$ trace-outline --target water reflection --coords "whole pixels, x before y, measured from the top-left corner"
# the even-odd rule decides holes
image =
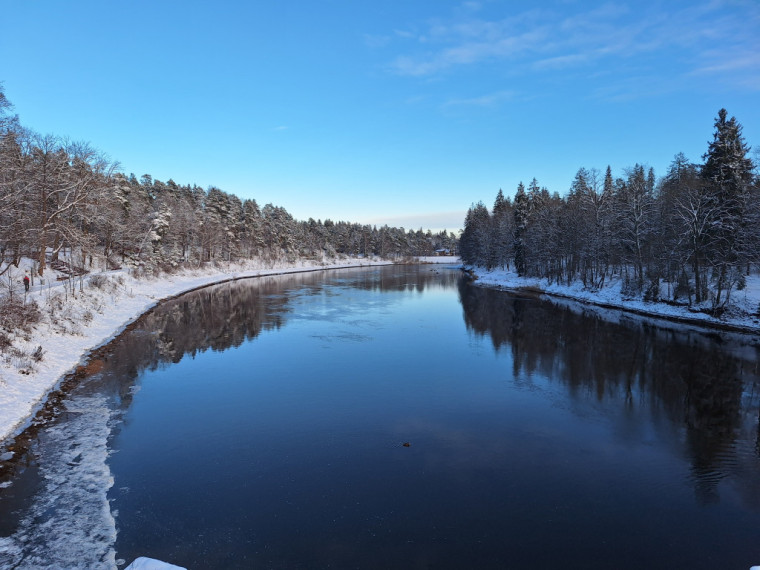
[[[683,449],[690,459],[696,496],[703,505],[719,501],[718,483],[729,476],[741,483],[742,495],[755,508],[760,507],[760,452],[760,432],[756,426],[760,399],[760,349],[746,337],[717,342],[714,333],[692,330],[677,325],[662,327],[645,318],[627,316],[618,312],[584,307],[580,304],[517,296],[499,291],[476,287],[462,280],[459,284],[459,294],[467,327],[478,334],[489,336],[496,350],[510,350],[512,358],[513,373],[516,378],[537,374],[564,383],[571,394],[580,392],[593,393],[598,401],[621,400],[630,413],[638,407],[665,415],[673,427],[683,430]],[[753,450],[746,444],[754,439]]]
[[[164,302],[138,320],[113,342],[95,352],[89,362],[63,381],[60,390],[50,395],[48,401],[27,430],[0,448],[0,514],[0,536],[8,536],[18,527],[20,517],[10,514],[23,512],[45,483],[38,474],[46,432],[71,415],[68,405],[80,395],[106,394],[116,419],[130,408],[135,392],[134,380],[145,370],[152,371],[207,351],[223,352],[255,338],[264,331],[280,329],[294,313],[294,302],[308,303],[310,298],[336,295],[335,290],[355,288],[368,291],[420,293],[432,288],[441,290],[453,287],[458,279],[458,272],[427,266],[412,266],[400,271],[395,267],[309,272],[234,281],[188,293],[176,299]],[[100,417],[100,411],[96,411],[94,417]],[[0,547],[0,566],[3,561]]]
[[[44,409],[37,425],[17,439],[11,460],[0,454],[0,566],[34,567],[58,552],[57,566],[113,567],[116,552],[127,559],[144,553],[191,566],[248,567],[503,567],[506,559],[516,567],[709,567],[728,556],[746,562],[760,510],[760,454],[758,348],[738,338],[658,325],[654,321],[474,287],[454,271],[422,266],[294,275],[233,282],[197,291],[160,305],[93,358]],[[670,532],[676,527],[693,544],[674,548]]]
[[[328,272],[328,276],[333,278],[327,288],[324,273],[298,273],[293,275],[242,280],[202,289],[164,303],[140,319],[132,331],[112,346],[108,353],[109,369],[118,369],[121,377],[133,378],[144,368],[155,369],[162,364],[179,362],[183,356],[211,350],[221,352],[255,338],[263,331],[280,329],[294,312],[294,301],[308,302],[309,298],[335,294],[334,287],[355,288],[369,291],[390,292],[412,292],[421,293],[430,288],[444,289],[452,287],[460,277],[453,271],[431,269],[427,266],[413,266],[400,273],[396,267],[383,267],[371,270],[351,270]]]

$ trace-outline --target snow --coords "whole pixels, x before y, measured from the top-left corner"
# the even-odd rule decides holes
[[[235,279],[309,271],[390,264],[386,261],[363,259],[344,259],[326,263],[303,261],[291,264],[253,263],[212,268],[201,268],[158,277],[137,279],[125,271],[91,274],[83,279],[75,278],[73,294],[69,283],[55,281],[55,272],[46,272],[46,284],[35,283],[27,297],[27,302],[34,300],[39,304],[44,318],[27,338],[20,336],[13,339],[13,349],[0,354],[0,442],[21,432],[43,404],[48,394],[57,387],[61,380],[84,362],[91,351],[109,342],[140,316],[160,301],[200,287]],[[38,363],[30,356],[38,346],[42,347],[43,357]],[[108,280],[98,287],[88,281],[96,279]],[[23,263],[16,275],[19,284],[24,271]],[[57,302],[61,306],[57,311],[50,310]]]
[[[173,570],[171,569],[185,570],[184,568],[149,558],[143,557],[139,557],[132,562],[125,570]]]
[[[423,256],[416,258],[419,262],[423,263],[438,264],[457,264],[461,263],[459,256]]]
[[[731,305],[720,319],[701,312],[692,311],[686,306],[676,306],[663,303],[646,302],[642,300],[625,298],[621,293],[621,284],[619,279],[613,279],[600,290],[585,289],[579,280],[569,285],[548,284],[548,280],[539,278],[519,277],[516,272],[502,269],[487,270],[479,267],[472,270],[478,285],[508,290],[524,290],[547,294],[557,297],[563,297],[586,303],[630,311],[671,320],[676,320],[708,326],[727,328],[760,336],[760,318],[757,313],[760,306],[760,276],[754,275],[747,277],[747,284],[744,290],[732,292]]]

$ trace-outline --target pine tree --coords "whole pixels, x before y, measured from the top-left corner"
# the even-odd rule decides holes
[[[713,254],[713,262],[717,270],[715,308],[720,307],[728,301],[732,284],[731,272],[742,260],[742,235],[746,233],[745,206],[752,176],[753,163],[748,157],[749,150],[742,135],[742,127],[733,116],[728,120],[726,109],[721,109],[715,121],[715,129],[713,141],[709,143],[708,151],[703,157],[705,163],[702,168],[702,176],[707,182],[710,199],[716,214],[712,224],[714,249]],[[725,298],[721,297],[725,290]]]
[[[611,171],[611,167],[608,165],[606,169],[603,185],[603,193],[608,196],[611,196],[614,188],[613,183],[613,179]]]
[[[491,228],[492,232],[491,242],[492,266],[508,267],[514,237],[513,234],[513,225],[512,206],[509,200],[505,199],[502,190],[499,189],[494,205]]]
[[[515,223],[514,234],[514,243],[513,247],[515,268],[519,276],[524,276],[526,272],[526,256],[524,239],[526,234],[529,214],[529,201],[523,183],[520,181],[515,195],[514,206],[514,219]]]
[[[503,193],[501,189],[499,189],[494,203],[493,210],[493,216],[501,216],[506,214],[508,209],[508,203],[504,197]]]

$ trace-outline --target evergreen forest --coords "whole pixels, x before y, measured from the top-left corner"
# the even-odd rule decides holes
[[[566,196],[550,192],[533,179],[527,188],[520,182],[512,199],[499,190],[491,211],[481,202],[469,208],[459,246],[463,263],[488,269],[511,269],[521,276],[546,279],[549,284],[571,285],[579,281],[588,290],[597,290],[618,280],[624,298],[692,305],[719,315],[726,307],[733,291],[741,290],[760,259],[760,183],[739,123],[722,108],[715,119],[713,136],[700,163],[693,163],[682,153],[676,154],[664,176],[657,180],[653,169],[637,163],[614,178],[609,165],[604,173],[596,169],[579,168]]]

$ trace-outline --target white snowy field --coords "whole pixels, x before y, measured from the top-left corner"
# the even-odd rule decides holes
[[[55,272],[46,272],[47,283],[33,285],[24,302],[37,301],[43,317],[29,335],[18,335],[12,338],[12,346],[0,351],[0,442],[24,429],[50,393],[64,377],[82,364],[91,351],[109,342],[140,316],[160,301],[197,288],[229,280],[287,273],[391,264],[387,261],[352,258],[321,263],[304,261],[293,264],[272,265],[263,263],[199,269],[151,278],[136,279],[124,271],[91,274],[81,280],[74,277],[73,288],[55,280]],[[38,362],[32,355],[41,346],[42,357]],[[23,266],[16,273],[18,283],[26,270]],[[23,285],[14,293],[23,296]]]
[[[760,335],[760,275],[747,276],[747,286],[742,290],[732,292],[730,306],[719,319],[686,306],[676,306],[659,302],[649,302],[624,297],[621,292],[621,283],[619,279],[613,279],[599,291],[586,290],[580,280],[568,285],[549,284],[547,279],[520,277],[515,272],[501,269],[489,270],[481,267],[477,267],[472,269],[478,285],[508,290],[528,290],[576,300],[587,303],[633,311],[643,314],[674,320],[680,320],[708,326],[729,327],[742,331]]]

